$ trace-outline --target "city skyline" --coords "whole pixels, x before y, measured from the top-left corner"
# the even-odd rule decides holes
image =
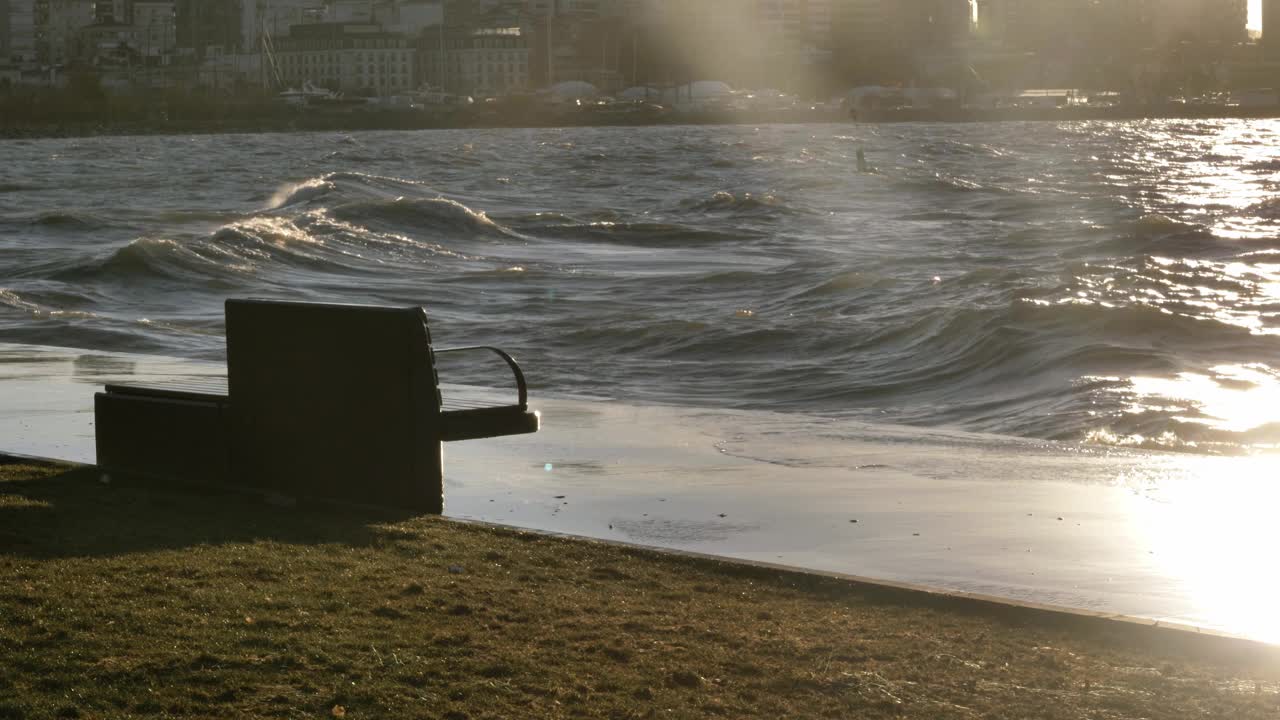
[[[284,92],[307,86],[365,97],[391,98],[426,86],[465,96],[498,97],[549,89],[563,82],[585,82],[608,94],[640,86],[674,87],[693,80],[721,81],[735,88],[771,88],[821,99],[855,86],[937,86],[965,94],[985,89],[1068,88],[1108,89],[1140,98],[1274,85],[1262,61],[1275,55],[1274,44],[1250,43],[1244,28],[1262,25],[1264,0],[1090,0],[1023,2],[1019,0],[765,0],[704,0],[690,4],[672,0],[277,0],[0,0],[4,77],[11,84],[66,86],[72,73],[93,74],[107,87],[191,87]],[[1034,53],[1035,62],[1027,63],[1021,53]]]

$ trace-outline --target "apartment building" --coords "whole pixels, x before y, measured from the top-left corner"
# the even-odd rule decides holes
[[[403,35],[385,32],[380,26],[371,24],[326,22],[294,26],[288,35],[276,41],[274,57],[280,83],[296,88],[305,82],[353,94],[385,96],[404,92],[416,88],[417,47]]]

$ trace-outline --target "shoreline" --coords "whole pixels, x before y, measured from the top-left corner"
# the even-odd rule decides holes
[[[0,140],[163,135],[181,135],[446,130],[545,129],[601,127],[664,127],[668,126],[844,124],[852,126],[906,123],[932,123],[955,124],[1021,122],[1105,122],[1235,120],[1275,119],[1280,116],[1280,108],[1169,107],[1168,108],[1040,108],[953,111],[901,109],[874,111],[857,118],[843,112],[819,111],[705,112],[672,112],[656,116],[643,114],[603,116],[589,112],[501,115],[491,113],[452,116],[393,110],[297,113],[274,112],[237,115],[223,113],[215,119],[163,120],[150,119],[102,120],[79,118],[38,122],[0,124]]]
[[[797,584],[833,583],[869,592],[908,598],[912,603],[956,608],[969,607],[997,615],[1100,632],[1128,633],[1137,638],[1153,639],[1169,645],[1214,653],[1234,653],[1259,657],[1280,664],[1280,644],[1210,628],[1150,618],[1103,612],[1017,599],[772,562],[547,530],[465,517],[423,515],[425,519],[502,535],[533,536],[549,540],[591,545],[656,560],[688,562],[697,567],[728,569],[735,573],[757,573],[790,579]],[[195,494],[211,493],[246,502],[287,508],[302,507],[324,512],[354,511],[377,514],[401,514],[400,510],[389,506],[356,504],[333,500],[304,498],[283,500],[269,492],[228,485],[189,483],[172,484],[140,478],[124,478],[126,486],[163,488],[167,492]],[[8,466],[74,473],[98,473],[98,466],[61,461],[57,459],[16,454],[0,449],[0,468]],[[110,482],[117,483],[122,479],[114,476]]]
[[[1248,548],[1274,545],[1280,530],[1267,521],[1271,483],[1266,459],[1197,456],[1058,444],[948,430],[834,421],[805,415],[639,405],[596,399],[536,397],[534,405],[547,419],[537,435],[451,444],[446,453],[446,513],[451,517],[797,567],[1025,602],[1078,608],[1101,614],[1137,616],[1265,640],[1280,640],[1280,630],[1268,605],[1267,580],[1245,565],[1198,562],[1202,557],[1237,557]],[[0,431],[10,452],[93,463],[92,386],[121,380],[222,373],[220,365],[165,358],[10,345],[0,348],[9,375],[0,385]],[[1207,527],[1204,541],[1186,563],[1183,527]],[[479,388],[444,387],[459,397],[486,398]]]
[[[0,602],[0,646],[11,648],[12,662],[0,665],[0,708],[6,717],[233,714],[238,717],[280,716],[284,710],[337,717],[648,717],[652,710],[673,717],[1081,717],[1119,713],[1159,720],[1224,713],[1241,718],[1271,718],[1280,702],[1280,647],[889,588],[764,567],[368,509],[302,504],[284,509],[241,495],[114,479],[103,484],[94,470],[0,466],[0,567],[11,581]]]

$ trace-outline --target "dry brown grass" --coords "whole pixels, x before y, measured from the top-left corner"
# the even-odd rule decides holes
[[[1200,643],[1120,625],[948,600],[801,575],[421,518],[401,518],[366,510],[275,507],[238,495],[98,482],[97,472],[0,465],[0,718],[190,716],[195,717],[586,718],[855,718],[1274,718],[1280,715],[1280,669],[1273,654],[1226,643]]]

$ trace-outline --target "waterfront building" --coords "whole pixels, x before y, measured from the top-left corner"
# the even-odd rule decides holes
[[[1043,52],[1069,51],[1082,56],[1129,54],[1142,48],[1170,46],[1185,42],[1203,45],[1229,45],[1246,40],[1247,0],[977,0],[977,33],[992,47]]]
[[[9,55],[8,50],[10,42],[9,33],[9,0],[0,0],[0,67],[8,66],[9,60]]]
[[[1188,41],[1200,45],[1230,45],[1247,41],[1247,0],[1166,0],[1157,7],[1147,0],[1149,12],[1145,20],[1151,23],[1151,31],[1157,45],[1166,46]]]
[[[241,45],[240,0],[175,0],[176,42],[178,47],[200,61],[207,57],[234,54]]]
[[[328,4],[326,19],[328,22],[341,23],[356,23],[371,24],[376,22],[376,7],[385,3],[366,0],[331,0]]]
[[[132,0],[93,0],[94,22],[101,24],[132,24]]]
[[[1053,45],[1060,45],[1062,40],[1072,35],[1082,13],[1087,11],[1089,3],[1084,0],[976,0],[976,33],[983,42],[992,47],[1010,50],[1043,50]]]
[[[95,23],[97,16],[95,0],[41,0],[38,8],[37,23],[37,35],[38,41],[37,54],[42,65],[56,66],[65,65],[81,54],[79,48],[81,30]]]
[[[300,87],[304,82],[352,94],[371,96],[385,96],[409,91],[416,87],[417,47],[401,34],[385,32],[379,25],[358,23],[326,23],[301,24],[290,28],[289,34],[275,41],[273,73],[279,86]]]
[[[16,67],[24,67],[32,65],[36,62],[35,23],[35,0],[6,0],[5,4],[0,6],[0,12],[4,17],[4,54],[2,59],[7,61],[9,65]]]
[[[1262,0],[1262,16],[1261,20],[1262,32],[1262,43],[1265,56],[1270,60],[1280,60],[1280,0]]]
[[[134,0],[132,9],[134,25],[139,29],[139,50],[145,59],[146,64],[153,65],[168,64],[176,47],[176,27],[175,4],[174,0]]]
[[[530,62],[529,33],[518,27],[477,28],[455,27],[424,32],[419,43],[421,75],[423,82],[457,95],[482,96],[500,96],[530,89]]]
[[[737,87],[752,88],[773,87],[798,90],[808,88],[815,77],[826,77],[832,45],[833,7],[843,0],[702,0],[696,3],[679,0],[648,0],[616,6],[624,23],[620,31],[621,61],[618,65],[628,85],[678,85],[700,80],[720,80]]]
[[[748,29],[761,39],[763,45],[795,49],[806,47],[829,47],[831,23],[831,0],[754,0],[755,26]]]
[[[324,0],[240,0],[240,45],[247,52],[257,52],[262,49],[264,40],[286,36],[292,26],[322,22],[326,19],[327,7]]]
[[[388,14],[380,19],[385,30],[404,35],[411,38],[419,37],[430,28],[439,28],[444,23],[444,4],[442,0],[404,0],[394,4]]]
[[[135,25],[122,23],[106,22],[95,22],[80,29],[77,34],[76,58],[86,64],[101,69],[114,67],[119,68],[133,68],[143,63],[139,49],[141,45],[141,32]]]
[[[529,41],[529,82],[532,87],[543,88],[570,81],[585,82],[605,91],[621,90],[624,86],[621,68],[624,49],[624,33],[621,19],[614,17],[563,14],[533,18],[530,24]]]
[[[953,53],[967,44],[971,33],[972,11],[968,0],[835,0],[832,5],[831,18],[833,45],[837,51],[837,62],[850,78],[873,82],[905,82],[914,75],[916,62],[920,56]],[[1019,0],[986,0],[988,23],[1000,22],[999,34],[1017,33],[1022,17],[1018,9],[1026,5]]]

